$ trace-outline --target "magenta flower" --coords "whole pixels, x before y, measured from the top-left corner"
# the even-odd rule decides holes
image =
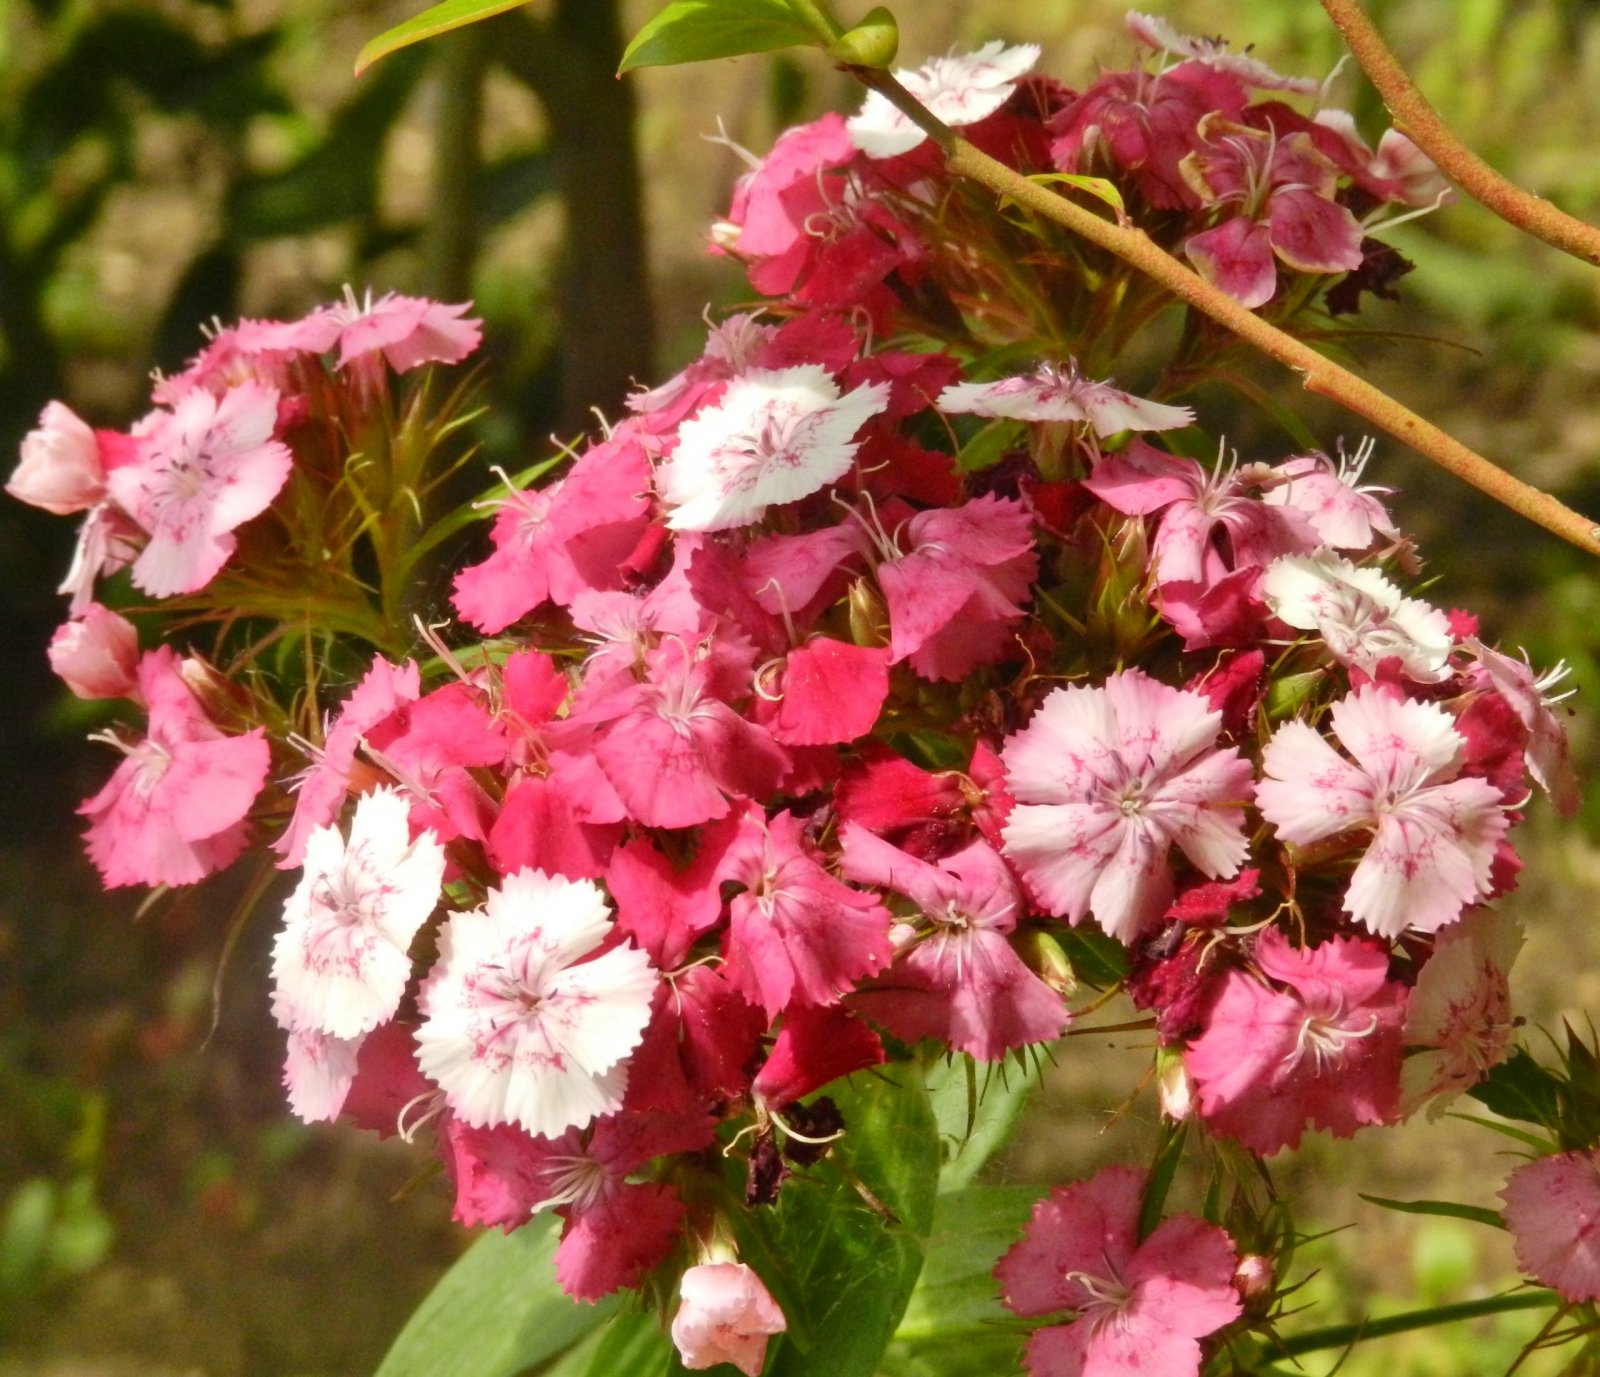
[[[1500,1195],[1505,1202],[1503,1218],[1512,1235],[1517,1259],[1524,1272],[1574,1304],[1600,1300],[1600,1149],[1564,1153],[1530,1162],[1513,1171]]]
[[[1004,828],[1004,851],[1040,905],[1075,924],[1090,914],[1111,936],[1130,943],[1162,916],[1175,890],[1167,856],[1175,844],[1203,874],[1218,880],[1236,875],[1247,853],[1243,808],[1254,790],[1252,769],[1234,748],[1216,748],[1222,718],[1200,694],[1168,687],[1136,669],[1113,674],[1101,688],[1074,686],[1053,690],[1025,729],[1009,738],[1002,753],[1008,788],[1018,802]]]
[[[1373,836],[1353,874],[1342,905],[1351,918],[1381,936],[1394,938],[1409,928],[1431,933],[1457,918],[1463,907],[1493,893],[1491,869],[1497,846],[1510,826],[1497,789],[1485,779],[1459,776],[1466,742],[1439,705],[1397,698],[1369,686],[1334,704],[1330,714],[1333,733],[1354,760],[1347,760],[1307,723],[1293,720],[1281,726],[1263,752],[1264,780],[1257,789],[1258,807],[1284,841],[1301,846],[1346,832],[1369,831]]]
[[[294,463],[288,447],[273,438],[279,401],[277,390],[247,381],[218,397],[199,389],[182,396],[171,413],[156,411],[141,425],[137,459],[112,471],[107,481],[112,497],[151,537],[133,565],[133,582],[156,598],[196,592],[210,582],[237,546],[232,531],[267,508],[287,480]]]
[[[506,878],[482,909],[453,915],[440,934],[440,958],[420,992],[419,1066],[443,1088],[450,1107],[467,1124],[480,1128],[516,1122],[535,1135],[554,1136],[621,1108],[629,1056],[643,1037],[658,979],[646,956],[628,943],[596,954],[614,930],[609,908],[597,887],[588,881],[567,881],[530,869]]]
[[[246,845],[243,821],[265,781],[271,756],[261,728],[241,736],[226,736],[212,724],[182,677],[174,650],[164,646],[143,657],[137,673],[138,689],[149,710],[148,734],[133,744],[108,735],[102,738],[119,748],[126,757],[103,788],[78,809],[91,822],[86,835],[88,853],[107,886],[189,884],[230,863]]]
[[[1137,1234],[1145,1178],[1132,1168],[1113,1165],[1089,1180],[1057,1187],[1036,1206],[1022,1237],[994,1268],[1006,1307],[1022,1317],[1053,1316],[1072,1310],[1074,1318],[1037,1329],[1028,1342],[1024,1364],[1037,1377],[1197,1377],[1202,1357],[1200,1341],[1239,1317],[1243,1308],[1232,1282],[1238,1254],[1227,1232],[1189,1214],[1167,1218],[1141,1243]]]
[[[671,1336],[686,1369],[702,1371],[726,1362],[733,1365],[748,1377],[757,1377],[764,1365],[769,1337],[787,1330],[783,1313],[755,1272],[745,1264],[729,1261],[698,1264],[685,1271],[679,1287],[680,1304],[671,1324]]]
[[[1207,1017],[1205,1030],[1189,1046],[1183,1059],[1197,1089],[1202,1117],[1216,1133],[1235,1138],[1262,1156],[1297,1146],[1305,1128],[1312,1124],[1343,1138],[1364,1125],[1389,1123],[1398,1118],[1401,1033],[1406,1001],[1405,987],[1388,979],[1388,951],[1368,938],[1333,939],[1314,948],[1293,948],[1277,929],[1267,929],[1258,941],[1255,956],[1262,972],[1285,988],[1278,989],[1243,971],[1230,971]]]

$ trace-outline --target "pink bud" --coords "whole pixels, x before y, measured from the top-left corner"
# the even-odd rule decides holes
[[[83,699],[126,698],[140,700],[136,675],[139,653],[135,628],[123,617],[96,603],[90,603],[79,618],[65,623],[56,632],[47,651],[51,667],[74,694]]]
[[[1275,1279],[1271,1258],[1257,1254],[1248,1254],[1241,1258],[1234,1273],[1233,1284],[1243,1300],[1247,1302],[1254,1301],[1271,1294]]]
[[[703,1370],[724,1362],[735,1364],[747,1377],[757,1377],[764,1365],[768,1336],[786,1330],[784,1315],[754,1271],[742,1263],[722,1262],[692,1266],[680,1281],[681,1303],[671,1325],[671,1336],[686,1369]]]
[[[38,427],[26,435],[21,446],[21,461],[4,489],[18,500],[61,516],[88,509],[104,498],[105,474],[95,432],[63,403],[52,401],[43,409]]]

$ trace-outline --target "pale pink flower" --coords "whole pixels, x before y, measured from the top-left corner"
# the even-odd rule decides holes
[[[1275,734],[1263,753],[1264,780],[1257,789],[1257,805],[1284,841],[1300,846],[1351,831],[1369,831],[1373,836],[1353,874],[1342,905],[1350,917],[1381,936],[1394,937],[1409,929],[1431,932],[1456,919],[1464,906],[1492,894],[1492,860],[1509,825],[1498,790],[1485,779],[1459,776],[1466,743],[1445,711],[1435,704],[1397,698],[1369,686],[1334,704],[1330,715],[1333,733],[1354,760],[1346,760],[1314,729],[1302,721],[1286,722]]]
[[[317,1030],[289,1027],[283,1080],[292,1114],[305,1122],[330,1122],[338,1118],[356,1076],[358,1055],[366,1036],[365,1032],[351,1039],[339,1038]],[[274,1013],[282,1027],[284,1018],[275,1002]]]
[[[133,698],[138,695],[137,673],[139,654],[137,631],[125,618],[96,603],[89,604],[79,616],[59,627],[46,650],[52,670],[76,696],[85,699]]]
[[[440,935],[440,958],[420,992],[419,1065],[445,1092],[448,1103],[465,1123],[478,1127],[517,1122],[534,1135],[554,1136],[621,1107],[629,1056],[644,1035],[658,978],[645,955],[628,943],[595,955],[614,930],[609,907],[594,883],[553,878],[537,870],[523,870],[489,892],[485,908],[453,915]]]
[[[1541,676],[1525,660],[1510,657],[1483,644],[1474,636],[1463,641],[1463,648],[1477,660],[1477,667],[1469,673],[1469,681],[1500,694],[1529,734],[1524,753],[1529,776],[1550,795],[1559,812],[1569,817],[1582,805],[1565,727],[1553,706],[1575,690],[1554,691],[1569,671],[1563,662]]]
[[[106,474],[95,432],[63,403],[51,401],[40,415],[38,427],[27,433],[22,442],[20,462],[5,486],[5,491],[18,500],[60,516],[88,509],[101,501],[105,493]]]
[[[1032,372],[988,383],[972,382],[955,384],[943,390],[934,405],[945,413],[1011,418],[1031,422],[1084,422],[1101,438],[1124,431],[1161,431],[1192,425],[1195,417],[1190,408],[1167,405],[1132,396],[1106,382],[1096,382],[1082,376],[1070,359],[1063,365],[1044,363]]]
[[[1407,597],[1377,569],[1359,567],[1329,551],[1311,555],[1288,554],[1269,565],[1261,589],[1275,617],[1296,629],[1317,632],[1339,663],[1373,673],[1382,659],[1397,658],[1406,677],[1420,683],[1434,683],[1449,677],[1448,657],[1453,643],[1444,613],[1420,600]]]
[[[1136,40],[1158,52],[1192,60],[1212,69],[1228,73],[1248,85],[1260,89],[1278,89],[1303,94],[1314,94],[1319,87],[1315,79],[1283,77],[1246,53],[1233,53],[1226,42],[1219,38],[1202,38],[1181,33],[1163,18],[1130,10],[1125,17],[1126,28]]]
[[[237,546],[232,531],[267,508],[287,480],[294,461],[287,447],[272,437],[277,418],[278,392],[248,381],[218,397],[200,389],[184,395],[172,412],[154,412],[140,427],[137,459],[113,471],[108,480],[112,496],[151,537],[133,565],[133,582],[155,598],[195,592],[213,579]]]
[[[1074,1310],[1075,1319],[1038,1328],[1029,1339],[1024,1362],[1033,1377],[1197,1377],[1202,1359],[1200,1341],[1239,1317],[1243,1308],[1232,1281],[1238,1258],[1232,1238],[1222,1229],[1191,1215],[1172,1215],[1141,1242],[1137,1233],[1146,1178],[1133,1168],[1112,1165],[1089,1180],[1056,1187],[1036,1206],[1022,1237],[994,1267],[1004,1305],[1021,1317],[1052,1316]]]
[[[1379,536],[1395,541],[1399,534],[1377,494],[1391,490],[1359,484],[1371,448],[1369,444],[1336,465],[1326,454],[1316,453],[1294,457],[1277,466],[1252,469],[1249,476],[1262,487],[1265,504],[1291,507],[1303,513],[1323,544],[1336,549],[1366,551]]]
[[[1211,1129],[1263,1155],[1297,1146],[1307,1125],[1314,1125],[1343,1138],[1365,1125],[1391,1123],[1399,1117],[1399,1082],[1406,989],[1388,978],[1388,950],[1368,938],[1335,938],[1314,948],[1293,948],[1279,930],[1269,927],[1256,943],[1256,964],[1275,986],[1246,971],[1230,970],[1206,1016],[1206,1028],[1186,1049],[1183,1060],[1196,1088],[1201,1115]]]
[[[758,522],[769,506],[799,501],[845,475],[860,445],[853,438],[862,425],[887,407],[890,387],[883,383],[866,384],[844,395],[822,365],[810,364],[775,370],[753,370],[731,381],[719,400],[680,425],[677,446],[657,474],[662,495],[671,510],[666,523],[677,531],[717,531]]]
[[[284,925],[274,945],[275,1009],[286,1028],[317,1030],[341,1039],[355,1038],[394,1016],[411,974],[410,943],[439,900],[445,867],[445,849],[430,830],[412,840],[406,799],[396,790],[381,787],[363,796],[355,807],[348,843],[335,826],[313,830],[306,844],[303,878],[285,906]]]
[[[1500,1195],[1505,1202],[1503,1218],[1512,1235],[1518,1263],[1526,1274],[1576,1305],[1600,1299],[1600,1149],[1571,1151],[1529,1162],[1513,1171]]]
[[[146,738],[133,743],[108,734],[100,738],[118,747],[126,757],[103,788],[78,809],[91,822],[86,835],[88,853],[108,888],[131,884],[186,885],[231,862],[245,846],[244,819],[266,780],[271,754],[261,728],[241,736],[226,736],[211,723],[181,675],[175,651],[163,646],[143,657],[137,673],[138,690],[150,713]]]
[[[56,591],[70,596],[69,613],[75,617],[81,615],[94,599],[96,582],[101,576],[113,574],[131,563],[137,556],[144,540],[144,532],[124,513],[111,502],[106,500],[89,509],[80,528],[68,572]]]
[[[996,112],[1011,96],[1019,79],[1037,63],[1041,50],[1034,44],[1007,47],[996,39],[972,54],[936,57],[917,70],[901,69],[894,74],[913,96],[945,124],[955,128],[973,124]],[[884,96],[872,91],[847,126],[853,145],[871,158],[884,159],[908,152],[922,144],[928,136]]]
[[[1409,1001],[1403,1040],[1413,1050],[1402,1065],[1402,1111],[1408,1115],[1426,1103],[1429,1119],[1437,1119],[1461,1092],[1469,1089],[1512,1053],[1516,1021],[1511,1008],[1509,972],[1524,939],[1517,921],[1489,908],[1476,908],[1442,932],[1419,973]]]
[[[734,1262],[712,1262],[690,1267],[679,1281],[680,1304],[671,1324],[671,1335],[683,1365],[690,1370],[703,1370],[729,1362],[749,1377],[758,1377],[764,1364],[769,1336],[786,1331],[784,1315],[756,1273],[745,1264]]]
[[[1101,688],[1074,685],[1052,691],[1027,727],[1007,740],[1003,753],[1008,789],[1018,802],[1005,825],[1003,850],[1044,909],[1077,924],[1088,913],[1112,936],[1130,943],[1161,917],[1174,894],[1168,854],[1175,843],[1197,869],[1213,879],[1236,875],[1248,851],[1243,810],[1254,789],[1251,767],[1234,748],[1216,749],[1222,718],[1200,694],[1163,685],[1137,669],[1114,673]]]
[[[374,301],[369,290],[360,302],[347,286],[345,302],[328,309],[338,326],[339,366],[344,368],[359,358],[381,352],[392,370],[400,374],[426,363],[454,364],[472,353],[482,340],[481,320],[464,318],[470,304],[449,304],[389,292]]]

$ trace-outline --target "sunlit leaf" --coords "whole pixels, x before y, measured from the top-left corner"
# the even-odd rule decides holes
[[[1506,1227],[1499,1213],[1493,1210],[1450,1202],[1423,1199],[1408,1201],[1397,1200],[1361,1193],[1360,1198],[1372,1204],[1397,1212],[1463,1219],[1501,1229]]]
[[[399,50],[425,40],[520,7],[528,0],[445,0],[366,42],[357,57],[354,70],[357,76],[378,60]]]
[[[674,0],[637,33],[624,52],[618,74],[639,68],[719,59],[798,46],[821,46],[831,38],[818,34],[782,0]]]

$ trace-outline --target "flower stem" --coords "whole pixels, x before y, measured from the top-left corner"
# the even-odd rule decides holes
[[[882,93],[939,145],[951,174],[969,179],[1075,232],[1152,278],[1174,295],[1281,364],[1299,373],[1306,390],[1328,397],[1408,445],[1412,449],[1510,509],[1591,554],[1600,556],[1600,526],[1541,490],[1519,480],[1365,380],[1255,314],[1163,250],[1140,229],[1111,222],[995,160],[962,139],[930,113],[888,72],[851,66],[850,70],[863,84]]]
[[[1274,1358],[1290,1358],[1317,1351],[1343,1348],[1360,1341],[1506,1312],[1554,1307],[1564,1303],[1553,1290],[1527,1289],[1476,1300],[1406,1312],[1396,1315],[1321,1328],[1275,1342],[1270,1346]]]
[[[1361,67],[1383,99],[1398,129],[1412,139],[1459,188],[1474,200],[1519,229],[1590,264],[1600,265],[1600,229],[1563,212],[1551,203],[1509,181],[1463,143],[1423,95],[1357,0],[1320,0]]]

